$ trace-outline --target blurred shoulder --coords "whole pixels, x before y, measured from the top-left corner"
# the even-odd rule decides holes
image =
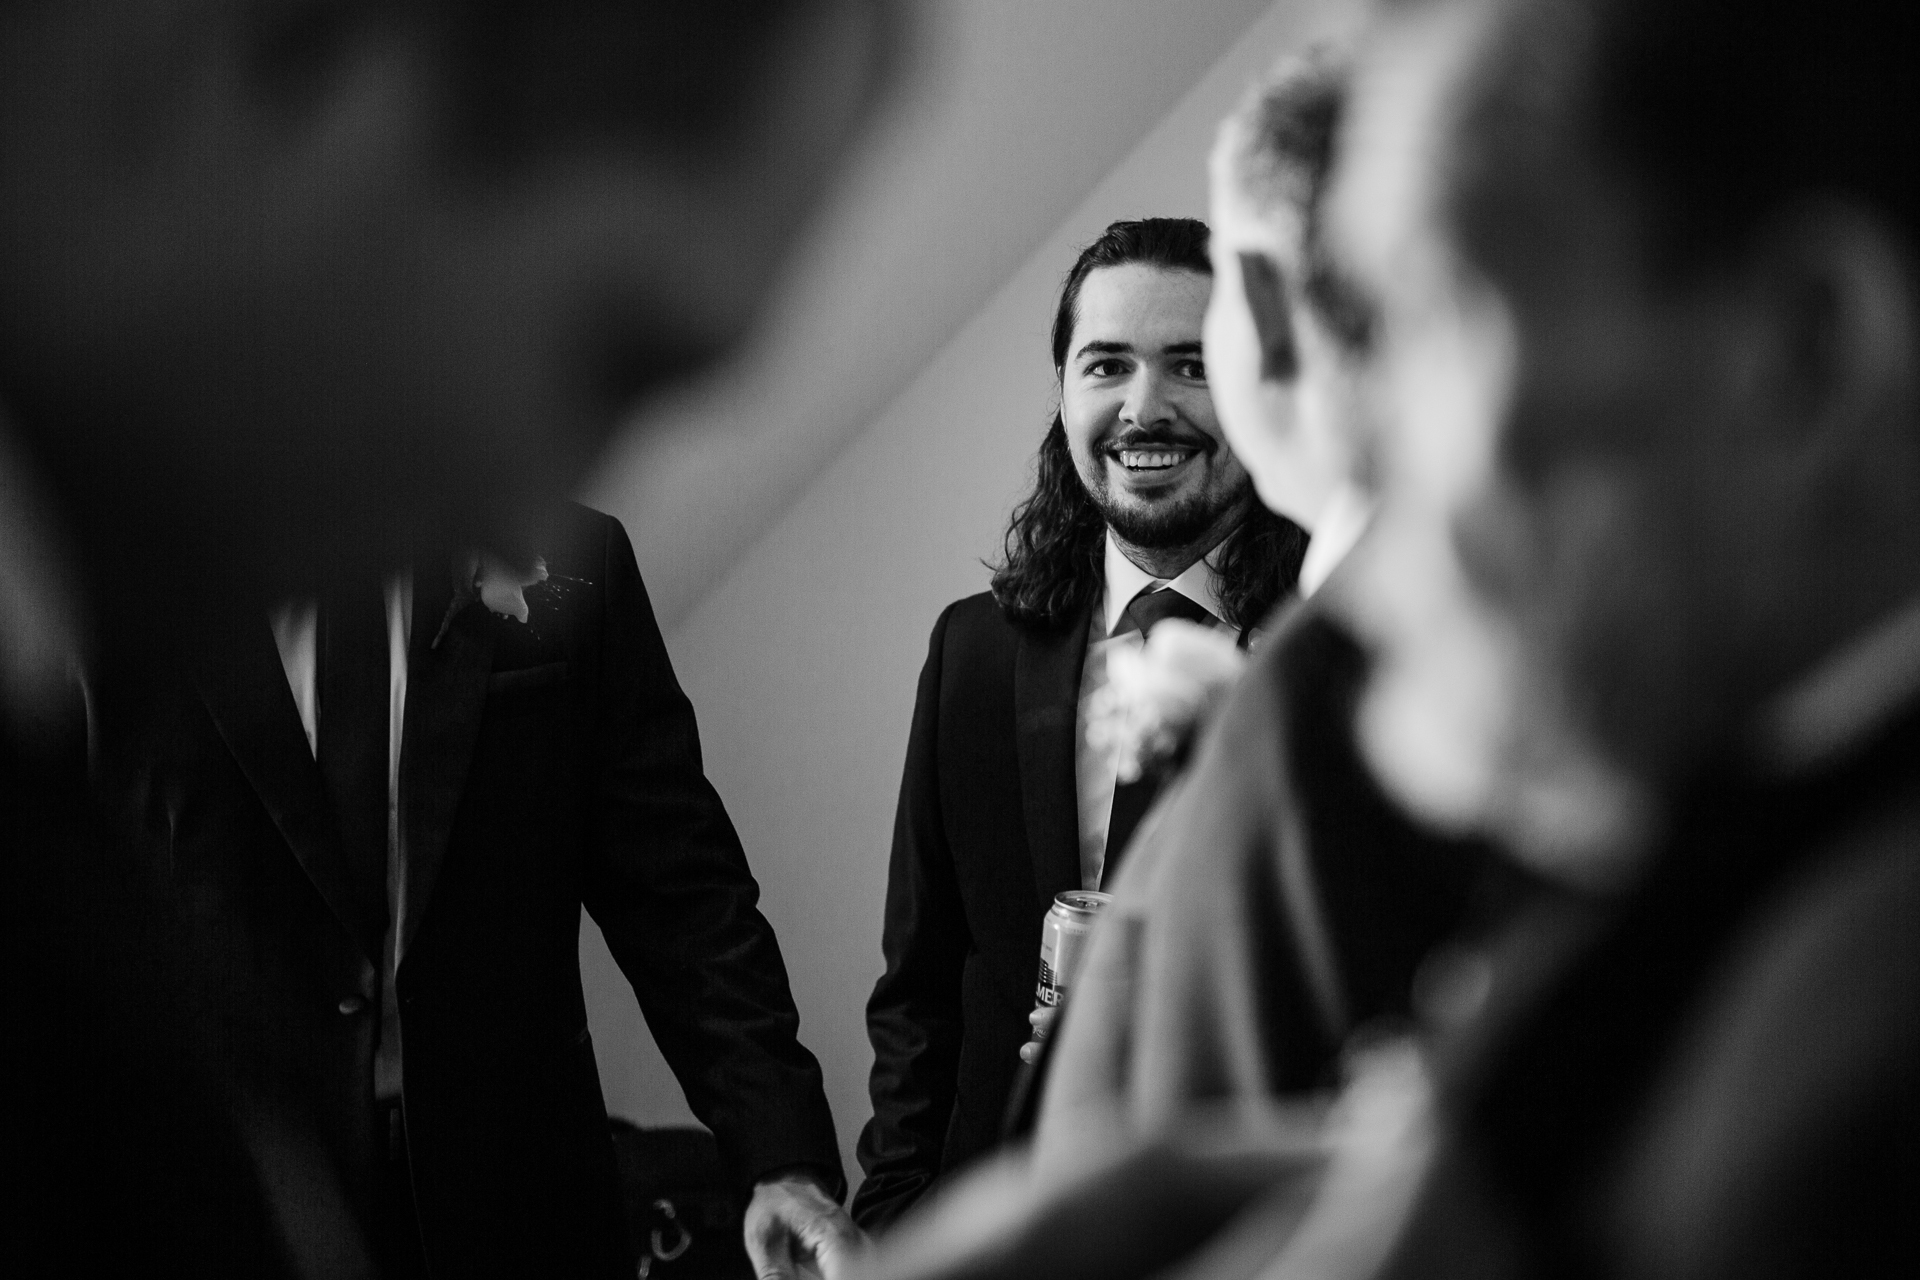
[[[1343,622],[1317,598],[1284,602],[1269,620],[1261,642],[1209,730],[1208,738],[1224,743],[1225,765],[1243,770],[1268,767],[1271,757],[1247,750],[1271,743],[1276,751],[1294,723],[1304,717],[1317,717],[1316,706],[1330,698],[1347,703],[1364,673],[1364,653]]]
[[[1920,795],[1820,848],[1807,873],[1784,886],[1724,957],[1680,1042],[1650,1090],[1651,1108],[1638,1125],[1609,1211],[1621,1226],[1622,1248],[1649,1274],[1753,1275],[1770,1273],[1780,1257],[1835,1262],[1835,1274],[1912,1274],[1920,1249],[1910,1214],[1920,1199],[1920,1109],[1913,1105],[1920,1051],[1920,929]]]

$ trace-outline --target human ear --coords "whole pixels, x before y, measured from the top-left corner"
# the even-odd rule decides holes
[[[1796,206],[1773,219],[1756,239],[1745,273],[1757,323],[1744,379],[1751,410],[1771,421],[1782,440],[1816,466],[1822,455],[1853,452],[1890,414],[1912,416],[1917,335],[1914,265],[1909,247],[1877,215],[1847,200],[1820,200]]]
[[[1261,353],[1260,376],[1264,382],[1289,382],[1297,376],[1299,363],[1286,282],[1278,264],[1266,254],[1242,252],[1237,255],[1243,294],[1253,322]]]

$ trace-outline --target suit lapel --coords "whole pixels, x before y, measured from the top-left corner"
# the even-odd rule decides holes
[[[358,891],[345,873],[334,819],[265,616],[214,629],[231,637],[230,642],[202,649],[194,665],[195,683],[225,743],[314,886],[370,959],[378,956],[385,922],[384,900]]]
[[[1089,614],[1083,609],[1065,627],[1049,630],[1019,628],[1014,685],[1016,738],[1024,815],[1038,898],[1046,906],[1057,893],[1081,887],[1076,770],[1076,732],[1079,688],[1086,647]]]
[[[475,748],[493,659],[494,631],[488,609],[473,599],[448,617],[454,598],[449,576],[443,568],[417,571],[401,761],[400,818],[405,871],[399,944],[403,957],[411,944],[438,877]]]

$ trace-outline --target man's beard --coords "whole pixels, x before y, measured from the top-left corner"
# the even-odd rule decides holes
[[[1145,504],[1117,502],[1105,482],[1088,490],[1093,505],[1109,528],[1130,546],[1154,550],[1183,548],[1201,539],[1236,508],[1244,506],[1251,495],[1251,481],[1224,491],[1206,491],[1185,495],[1170,501]]]

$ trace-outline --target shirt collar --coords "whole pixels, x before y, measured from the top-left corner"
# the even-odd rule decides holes
[[[1204,607],[1216,617],[1224,617],[1217,590],[1213,563],[1218,547],[1171,580],[1156,578],[1140,568],[1125,556],[1111,537],[1104,537],[1104,563],[1103,636],[1110,636],[1127,606],[1140,591],[1151,585],[1165,585]]]

